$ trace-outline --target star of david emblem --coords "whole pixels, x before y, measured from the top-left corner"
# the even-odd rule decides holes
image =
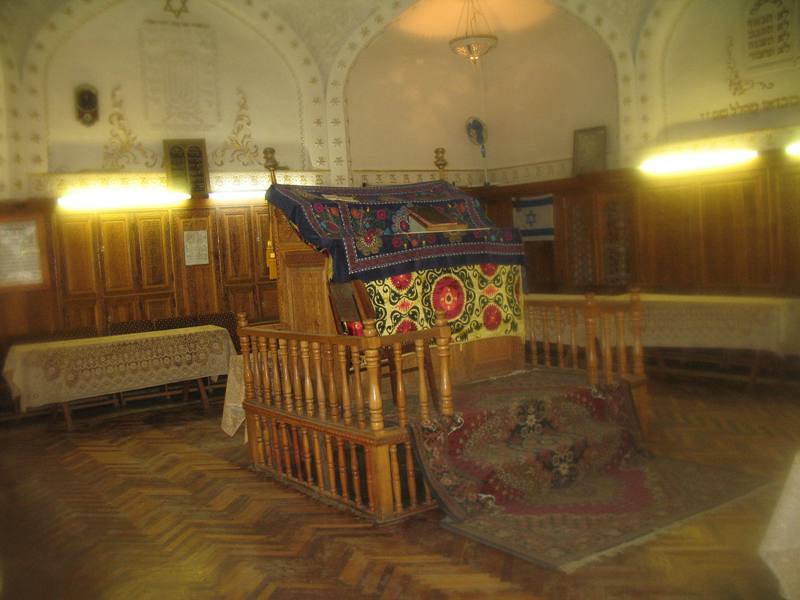
[[[166,0],[163,8],[164,12],[168,12],[174,15],[176,19],[180,17],[182,13],[188,13],[189,11],[187,4],[189,0],[176,0],[179,4],[177,7],[173,6],[173,0]]]
[[[535,225],[537,221],[535,212],[529,211],[526,215],[526,224],[529,226]]]

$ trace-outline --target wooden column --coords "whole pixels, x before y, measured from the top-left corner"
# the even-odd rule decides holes
[[[454,412],[452,401],[452,389],[450,375],[450,345],[451,332],[443,311],[436,311],[436,321],[437,333],[436,342],[440,374],[439,382],[440,386],[439,391],[440,400],[441,404],[440,409],[444,416],[452,416]]]

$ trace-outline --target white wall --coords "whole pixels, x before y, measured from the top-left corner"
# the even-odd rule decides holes
[[[46,99],[49,172],[110,169],[104,149],[112,149],[114,128],[108,119],[112,112],[112,92],[118,85],[117,97],[123,101],[121,111],[130,130],[142,147],[124,148],[127,136],[123,134],[123,148],[129,150],[123,168],[134,171],[161,170],[162,138],[205,138],[212,170],[245,170],[262,168],[251,159],[261,157],[254,147],[275,146],[282,162],[295,169],[306,168],[307,162],[298,85],[284,60],[268,42],[240,20],[206,0],[193,0],[190,13],[177,19],[162,10],[162,3],[127,0],[114,4],[76,30],[60,45],[47,66]],[[87,82],[100,90],[100,121],[89,128],[76,121],[73,100],[74,86]],[[250,147],[229,143],[219,166],[213,163],[213,152],[225,150],[226,139],[232,134],[241,97],[236,90],[242,90],[247,103],[246,115],[251,119],[238,134],[238,142],[246,142],[245,133],[251,133]],[[147,152],[157,153],[157,164],[153,165]]]
[[[500,0],[484,3],[489,21],[500,42],[484,59],[483,74],[486,88],[487,159],[489,169],[571,158],[574,129],[606,125],[609,131],[609,152],[615,153],[618,147],[617,87],[614,63],[602,39],[576,18],[543,0]],[[450,52],[447,42],[455,33],[460,3],[447,0],[422,0],[401,15],[359,55],[350,72],[346,88],[352,169],[431,169],[433,147],[445,146],[451,169],[472,169],[482,167],[479,149],[469,141],[464,129],[468,116],[481,116],[480,72],[465,59]]]
[[[772,130],[776,132],[800,125],[800,5],[796,0],[776,0],[760,3],[749,0],[696,0],[688,5],[676,23],[663,57],[664,121],[655,141],[671,143]],[[768,42],[770,25],[776,40],[778,35],[776,17],[783,8],[789,11],[785,24],[787,45],[780,54],[760,58],[753,55],[758,46],[748,49],[747,39],[759,38],[758,32],[748,28],[748,19],[765,17],[766,23],[752,25],[756,28],[766,26],[762,40]],[[771,144],[780,145],[776,139]]]

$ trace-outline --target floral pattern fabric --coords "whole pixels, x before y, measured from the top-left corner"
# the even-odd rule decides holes
[[[280,209],[297,229],[303,240],[332,256],[333,281],[347,281],[355,278],[367,281],[383,279],[389,276],[431,268],[454,267],[481,263],[524,264],[523,246],[518,231],[510,228],[497,228],[488,218],[477,200],[445,182],[426,183],[386,187],[354,188],[272,185],[267,194],[268,201]],[[461,224],[465,229],[442,232],[415,233],[411,231],[410,214],[414,205],[424,205],[439,213],[448,220]]]
[[[380,336],[432,328],[435,323],[435,312],[442,309],[451,327],[453,340],[458,342],[495,336],[524,335],[521,295],[521,266],[488,263],[454,268],[429,269],[417,272],[401,274],[366,283],[366,289],[376,311],[376,326]]]

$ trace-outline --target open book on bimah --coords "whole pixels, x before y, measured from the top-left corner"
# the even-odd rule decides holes
[[[440,212],[430,205],[415,205],[409,209],[409,218],[410,232],[434,232],[466,229],[467,225],[454,220]]]

